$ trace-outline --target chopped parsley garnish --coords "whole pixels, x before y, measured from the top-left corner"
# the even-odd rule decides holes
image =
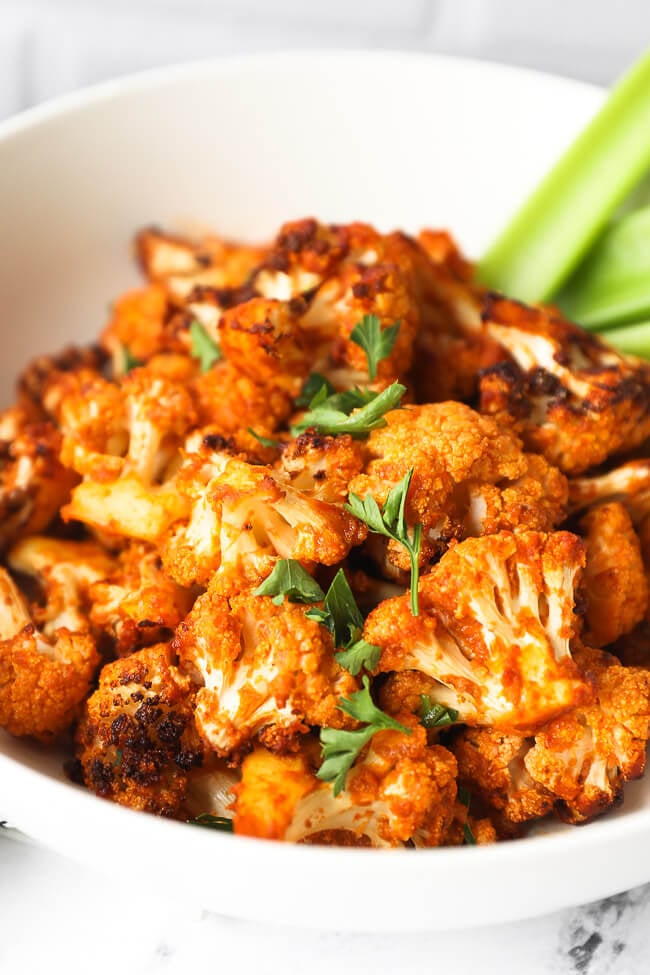
[[[190,324],[189,331],[191,342],[190,352],[191,356],[200,360],[200,364],[201,372],[206,373],[222,356],[221,350],[218,345],[199,321],[195,320]]]
[[[398,730],[410,734],[410,730],[389,716],[375,705],[370,694],[368,676],[363,676],[363,689],[346,698],[341,699],[338,708],[356,720],[365,723],[365,727],[353,731],[339,730],[325,727],[321,729],[320,738],[323,760],[320,768],[316,774],[319,779],[328,782],[333,782],[333,792],[335,797],[344,789],[347,773],[363,748],[377,732],[386,729]]]
[[[459,786],[457,795],[458,801],[466,807],[468,816],[471,802],[471,792],[465,787]],[[468,822],[466,822],[463,829],[465,845],[476,845],[477,841],[473,834],[471,827]]]
[[[133,356],[127,346],[123,345],[121,347],[121,361],[120,366],[122,375],[126,375],[135,368],[141,367],[144,363],[140,360]]]
[[[378,363],[383,359],[389,356],[396,342],[400,328],[401,322],[396,323],[382,330],[379,317],[373,314],[366,314],[361,321],[354,328],[350,334],[351,341],[358,345],[365,351],[368,365],[368,374],[371,381],[376,378]]]
[[[226,817],[217,816],[206,813],[202,813],[194,819],[187,821],[191,824],[225,832],[233,833],[233,821]]]
[[[422,693],[420,696],[421,703],[420,718],[420,722],[425,728],[430,729],[441,728],[454,724],[458,719],[458,711],[452,708],[447,707],[439,703],[432,702],[430,696]]]
[[[270,438],[265,437],[259,434],[252,428],[248,426],[247,430],[263,447],[270,448],[279,448],[281,445],[280,441]]]
[[[369,494],[363,499],[352,493],[349,497],[349,503],[345,506],[347,510],[366,524],[372,532],[382,535],[403,545],[409,554],[411,566],[411,611],[414,616],[419,615],[418,591],[419,569],[419,559],[422,527],[421,523],[417,523],[410,535],[405,518],[405,502],[414,470],[412,467],[405,476],[391,491],[381,510],[373,497]]]
[[[281,559],[275,565],[271,574],[253,593],[258,596],[271,596],[274,605],[282,605],[285,595],[290,602],[308,603],[322,601],[325,597],[323,591],[316,581],[301,565],[298,561],[291,559]]]
[[[307,616],[327,627],[333,637],[336,646],[342,648],[334,657],[341,666],[355,676],[364,668],[371,671],[377,665],[382,649],[367,642],[361,638],[364,621],[343,570],[339,569],[324,598],[324,609],[314,607],[306,612]]]
[[[291,427],[292,436],[296,436],[313,426],[320,434],[338,435],[346,433],[356,439],[365,438],[373,430],[387,425],[383,414],[398,407],[407,388],[399,383],[395,382],[378,394],[368,390],[356,389],[328,396],[323,394],[324,387],[312,398],[308,410],[297,424]]]
[[[325,390],[325,397],[333,395],[336,391],[326,378],[319,373],[313,371],[309,376],[305,382],[299,396],[296,400],[296,405],[300,407],[309,407],[315,396],[320,393],[321,389]]]

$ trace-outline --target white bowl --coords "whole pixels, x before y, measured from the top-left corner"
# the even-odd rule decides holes
[[[0,280],[3,320],[0,378],[7,401],[16,372],[33,354],[96,336],[110,300],[137,279],[129,248],[132,230],[153,221],[167,227],[194,220],[229,235],[264,240],[284,219],[313,214],[330,221],[368,220],[386,229],[449,226],[469,253],[476,256],[603,99],[601,91],[579,83],[495,65],[446,58],[383,53],[317,53],[240,58],[167,69],[99,87],[34,110],[0,126],[0,211],[3,223]],[[383,851],[298,847],[223,835],[121,809],[65,782],[60,757],[2,735],[0,739],[0,814],[49,847],[123,877],[126,883],[153,884],[173,898],[200,900],[204,907],[235,916],[342,929],[441,929],[517,919],[603,896],[650,879],[650,792],[643,782],[628,788],[624,809],[584,828],[550,825],[541,835],[492,847]]]

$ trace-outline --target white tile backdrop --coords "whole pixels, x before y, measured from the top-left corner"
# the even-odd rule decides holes
[[[433,0],[0,0],[0,118],[62,92],[140,69],[177,61],[228,53],[296,47],[378,47],[443,51],[523,64],[604,83],[611,81],[635,55],[650,43],[650,0]]]

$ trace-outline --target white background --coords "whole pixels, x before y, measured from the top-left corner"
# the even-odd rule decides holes
[[[172,889],[154,900],[140,889],[136,851],[125,850],[124,880],[117,885],[22,841],[6,830],[0,831],[0,975],[29,975],[41,972],[159,975],[266,973],[361,973],[425,973],[525,975],[640,975],[650,969],[650,886],[600,903],[529,922],[461,934],[354,936],[255,926],[206,914],[196,905],[176,903]],[[9,0],[0,0],[0,118],[65,91],[139,69],[223,53],[302,47],[375,47],[443,51],[531,66],[607,84],[650,42],[650,0],[349,0]],[[522,884],[535,883],[535,877],[521,877]],[[386,897],[399,897],[399,891],[386,890]]]

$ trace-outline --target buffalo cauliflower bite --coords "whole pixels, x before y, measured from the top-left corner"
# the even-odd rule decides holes
[[[318,479],[311,491],[294,489],[289,474],[263,465],[252,465],[241,459],[203,446],[198,452],[189,455],[177,478],[177,487],[192,508],[189,521],[180,522],[171,530],[162,552],[165,569],[180,585],[211,583],[221,593],[230,594],[255,586],[270,574],[278,558],[291,558],[306,562],[333,565],[345,558],[352,546],[365,539],[366,528],[341,506],[318,499]]]
[[[201,426],[211,425],[227,436],[252,428],[258,435],[269,436],[285,424],[293,411],[293,398],[287,389],[280,385],[260,384],[226,360],[215,362],[212,368],[194,379],[190,386]]]
[[[573,709],[544,726],[531,738],[511,737],[503,741],[495,730],[464,729],[452,747],[458,759],[460,779],[479,791],[480,795],[514,821],[535,818],[553,809],[562,820],[572,823],[584,822],[602,813],[621,800],[624,783],[643,775],[647,739],[650,732],[650,671],[642,668],[622,667],[616,658],[604,652],[585,648],[576,652],[576,662],[595,685],[594,699],[586,705]]]
[[[26,411],[19,407],[13,407],[0,414],[0,547],[4,547],[18,537],[44,530],[54,518],[62,505],[69,500],[71,490],[79,479],[75,472],[66,469],[59,460],[61,435],[49,421],[31,422]]]
[[[319,434],[313,431],[306,431],[285,445],[276,468],[288,475],[292,487],[296,490],[306,492],[318,500],[333,504],[343,504],[347,498],[350,481],[362,471],[364,464],[364,451],[360,443],[348,435],[330,436]]]
[[[650,460],[640,459],[625,463],[606,472],[574,478],[569,481],[569,489],[570,507],[573,512],[581,511],[595,504],[613,501],[619,501],[625,505],[635,525],[639,525],[650,512]]]
[[[88,633],[74,632],[61,626],[48,638],[36,629],[27,611],[22,597],[8,573],[0,568],[0,726],[16,736],[29,736],[48,742],[68,729],[88,691],[100,658],[92,638]]]
[[[591,686],[572,660],[570,644],[578,626],[574,613],[574,588],[584,565],[584,552],[579,538],[563,531],[551,534],[502,532],[485,538],[467,540],[450,549],[431,572],[420,580],[420,616],[412,616],[408,594],[382,603],[367,618],[363,638],[383,649],[378,668],[380,672],[418,670],[440,683],[430,694],[433,700],[458,710],[460,721],[473,725],[492,725],[505,732],[534,728],[590,698]]]
[[[511,358],[485,371],[481,381],[481,412],[492,414],[505,423],[515,424],[527,448],[540,453],[567,474],[578,474],[606,460],[609,456],[639,445],[650,435],[650,367],[640,360],[620,354],[596,337],[557,317],[549,310],[531,307],[491,294],[485,301],[483,314],[488,334],[501,344]]]
[[[169,817],[182,817],[189,771],[202,764],[202,749],[193,721],[193,691],[190,680],[176,669],[169,645],[158,644],[106,665],[102,670],[97,690],[87,700],[76,730],[76,753],[80,763],[85,784],[98,795],[131,807]]]
[[[146,287],[127,292],[117,299],[111,309],[111,318],[101,334],[100,344],[112,359],[114,374],[119,375],[124,372],[125,350],[135,360],[143,362],[160,353],[182,353],[187,351],[188,343],[184,342],[174,322],[166,292],[161,285],[151,284]]]
[[[364,239],[374,233],[364,224],[352,224],[342,227],[322,225],[311,217],[284,224],[260,267],[255,273],[253,280],[256,291],[267,298],[287,301],[313,291],[337,266],[352,246],[363,246]]]
[[[75,519],[108,533],[154,542],[172,522],[186,513],[187,506],[169,481],[180,461],[180,446],[183,436],[194,424],[195,416],[191,398],[183,383],[168,379],[145,368],[131,370],[119,385],[94,377],[82,382],[59,404],[60,422],[64,434],[62,459],[85,478],[74,490],[71,500],[61,512],[65,520]]]
[[[648,585],[645,573],[640,542],[629,515],[623,505],[617,502],[595,506],[582,518],[580,526],[584,536],[586,549],[586,564],[583,583],[587,598],[585,617],[587,630],[582,637],[587,644],[597,647],[606,646],[630,631],[644,618],[648,605]]]
[[[440,746],[427,744],[426,733],[406,714],[403,721],[410,726],[411,734],[390,730],[378,731],[348,774],[345,790],[335,797],[330,786],[319,781],[315,774],[316,753],[308,747],[295,755],[279,756],[258,748],[243,760],[241,784],[235,786],[234,827],[236,833],[292,842],[353,846],[393,847],[416,841],[419,846],[436,846],[442,843],[453,818],[456,793],[456,762],[448,750]]]
[[[190,610],[194,601],[195,593],[174,583],[163,571],[160,557],[156,549],[144,543],[132,543],[120,552],[108,571],[92,585],[89,591],[90,620],[93,627],[109,636],[117,654],[122,656],[143,645],[162,641],[180,623]]]
[[[239,752],[256,738],[273,750],[292,750],[296,744],[296,736],[309,730],[309,725],[328,725],[339,728],[350,726],[351,722],[337,707],[339,699],[358,689],[359,682],[335,662],[332,636],[326,628],[306,617],[304,606],[286,602],[278,607],[269,597],[242,595],[227,599],[210,590],[198,599],[188,617],[177,629],[173,644],[184,670],[201,686],[196,697],[196,723],[205,743],[220,756],[227,757]]]
[[[495,533],[500,530],[551,530],[565,517],[567,489],[566,479],[540,456],[523,454],[519,439],[509,430],[500,428],[491,417],[483,417],[462,403],[448,402],[410,407],[386,413],[386,426],[372,432],[367,443],[368,460],[364,472],[350,482],[349,491],[363,497],[370,493],[381,506],[394,486],[413,468],[406,509],[407,523],[412,526],[419,521],[423,525],[420,564],[424,565],[446,548],[451,539]],[[389,560],[401,569],[409,569],[409,557],[403,546],[391,540],[387,549]]]

